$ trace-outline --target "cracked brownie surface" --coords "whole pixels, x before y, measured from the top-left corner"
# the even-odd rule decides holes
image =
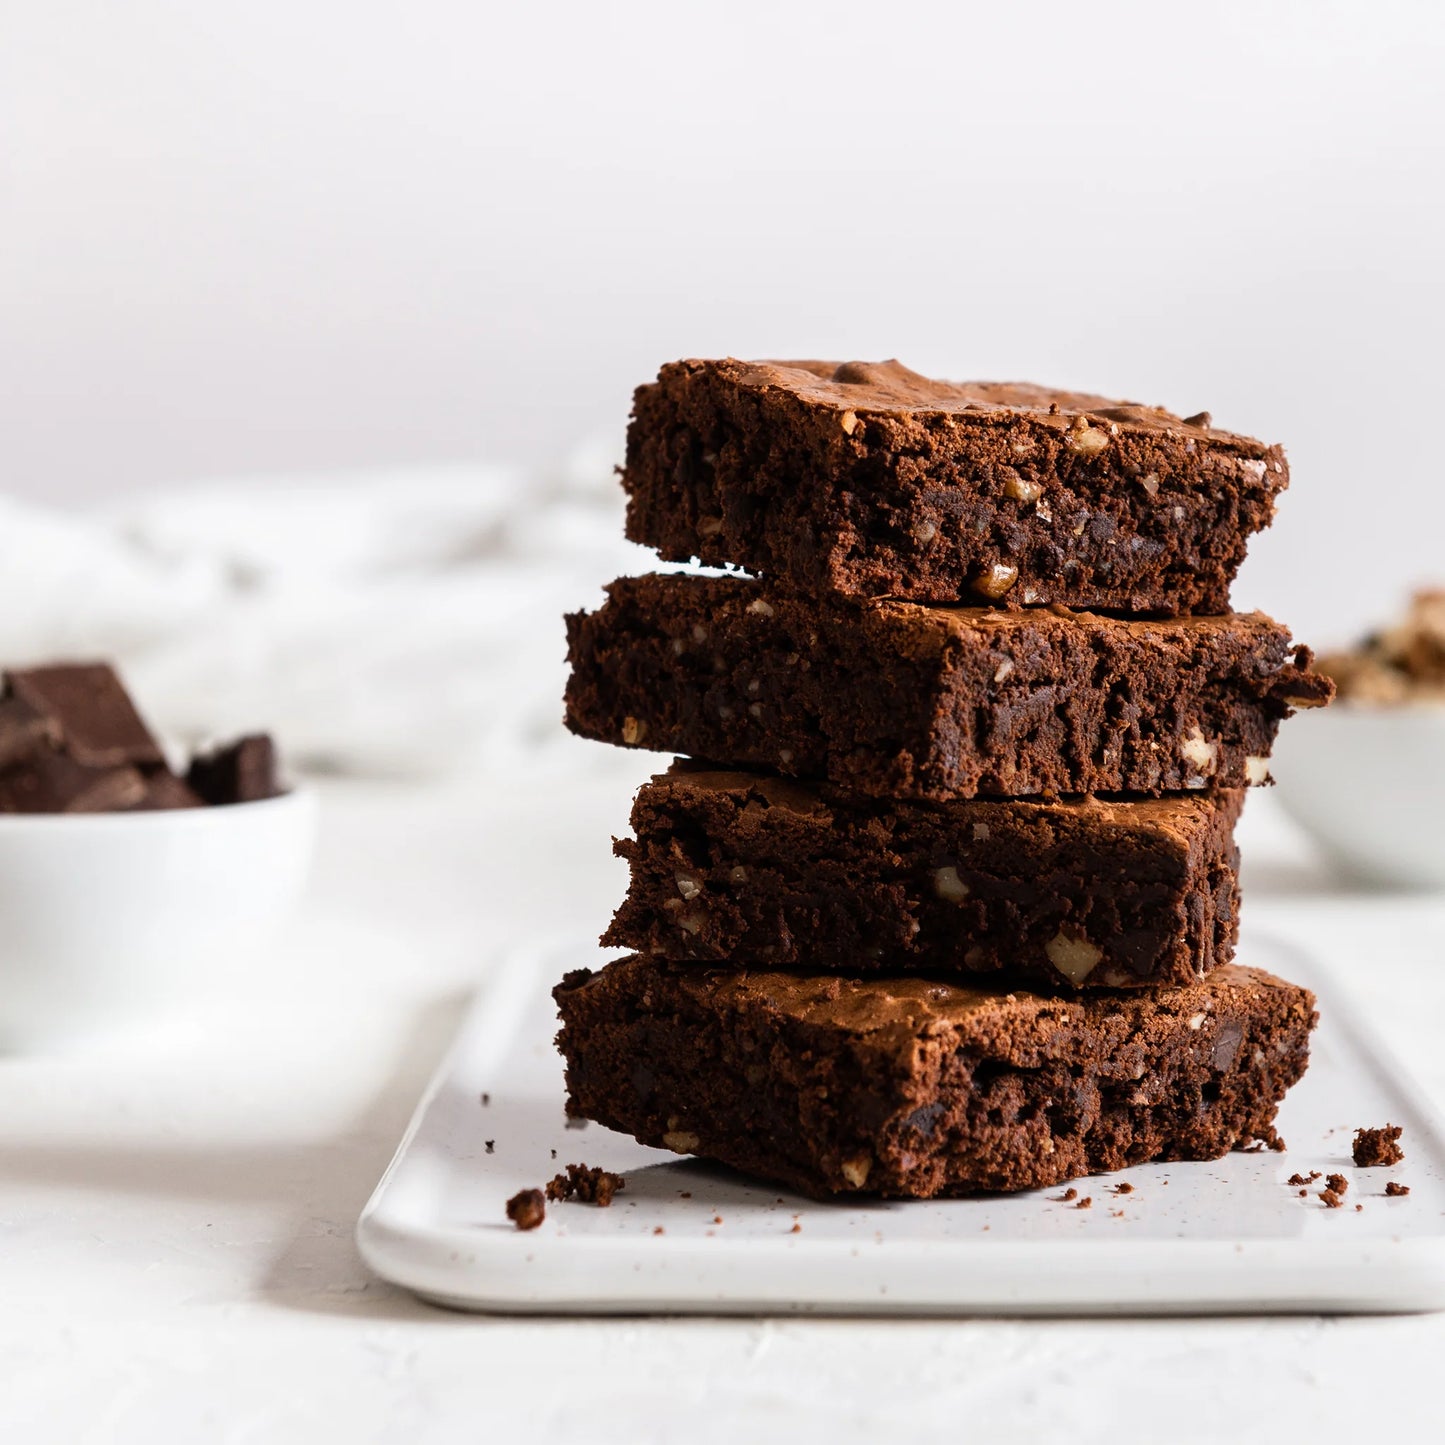
[[[1268,525],[1289,473],[1281,448],[1213,428],[1207,412],[1183,418],[1155,407],[1022,383],[934,381],[895,362],[752,362],[723,359],[674,361],[635,393],[623,479],[628,496],[627,535],[671,560],[729,564],[809,590],[941,602],[1047,603],[1140,613],[1225,613],[1232,581],[1252,534]]]

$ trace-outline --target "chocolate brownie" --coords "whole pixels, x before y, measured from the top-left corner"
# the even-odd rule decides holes
[[[1045,609],[938,608],[893,601],[803,598],[746,578],[657,574],[613,582],[602,609],[567,617],[571,672],[566,695],[566,725],[585,737],[815,778],[870,796],[924,799],[1100,792],[1154,793],[1262,782],[1277,725],[1293,706],[1319,705],[1332,695],[1329,682],[1310,671],[1308,649],[1293,647],[1285,629],[1260,613],[1167,620],[1117,619]]]
[[[557,1043],[567,1062],[568,1110],[658,1146],[701,1155],[816,1196],[864,1192],[900,1198],[1030,1189],[1154,1159],[1207,1159],[1269,1133],[1281,1097],[1305,1070],[1314,1011],[1309,992],[1258,971],[1228,965],[1183,988],[1058,998],[1019,992],[1000,994],[921,978],[862,978],[703,969],[632,955],[594,973],[579,969],[554,990],[563,1022]]]
[[[673,959],[825,971],[844,959],[847,972],[994,974],[1002,970],[1049,985],[1135,987],[1186,983],[1231,958],[1237,930],[1237,852],[1232,832],[1244,798],[1240,788],[1133,801],[884,803],[764,775],[713,771],[681,763],[640,788],[631,814],[635,840],[618,841],[615,850],[631,864],[631,888],[603,941]]]
[[[920,376],[897,363],[747,362],[730,359],[673,362],[635,394],[623,480],[628,496],[627,535],[670,559],[737,565],[807,590],[941,602],[1065,603],[1069,606],[1167,614],[1227,612],[1229,589],[1252,534],[1267,526],[1288,476],[1282,449],[1213,428],[1207,412],[1183,419],[1161,409],[1027,384],[939,382]]]

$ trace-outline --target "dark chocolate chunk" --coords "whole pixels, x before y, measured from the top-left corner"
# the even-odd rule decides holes
[[[265,734],[247,735],[235,742],[193,759],[185,781],[208,803],[219,805],[263,800],[280,795],[284,791],[279,782],[275,747],[272,738]]]
[[[32,757],[41,751],[54,748],[59,744],[60,732],[54,720],[17,696],[0,697],[0,768],[6,768],[15,763]]]
[[[115,671],[105,663],[87,664],[60,664],[8,672],[9,693],[52,721],[61,734],[65,751],[77,762],[92,768],[114,768],[126,765],[165,765],[164,755],[135,708]]]
[[[148,771],[143,774],[145,790],[143,797],[131,811],[163,811],[204,807],[204,801],[187,783],[167,768]]]
[[[133,767],[86,767],[61,751],[46,751],[0,772],[0,813],[48,814],[59,813],[99,813],[131,809],[144,800],[147,785],[140,771]]]

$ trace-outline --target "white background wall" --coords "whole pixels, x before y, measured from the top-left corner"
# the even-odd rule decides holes
[[[290,0],[0,0],[0,487],[64,503],[225,474],[477,457],[544,465],[599,428],[620,437],[631,385],[677,354],[893,356],[938,375],[1036,378],[1160,402],[1288,445],[1296,478],[1276,530],[1258,543],[1237,596],[1326,636],[1390,608],[1413,579],[1445,575],[1440,336],[1445,327],[1445,6],[1431,3],[1301,3],[756,4]]]

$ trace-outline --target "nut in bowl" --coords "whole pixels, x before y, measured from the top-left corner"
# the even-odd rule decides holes
[[[305,790],[283,791],[276,778],[271,740],[258,735],[192,760],[185,774],[173,771],[112,670],[101,663],[10,671],[0,698],[0,915],[6,922],[0,957],[0,1052],[90,1033],[120,1019],[144,1015],[213,973],[223,959],[259,945],[299,898],[309,870],[315,831],[315,798]]]
[[[1371,636],[1354,649],[1320,657],[1317,667],[1335,679],[1339,697],[1328,711],[1297,720],[1271,763],[1282,805],[1331,859],[1350,875],[1375,886],[1415,889],[1445,889],[1445,646],[1445,590],[1417,593],[1401,623]]]

